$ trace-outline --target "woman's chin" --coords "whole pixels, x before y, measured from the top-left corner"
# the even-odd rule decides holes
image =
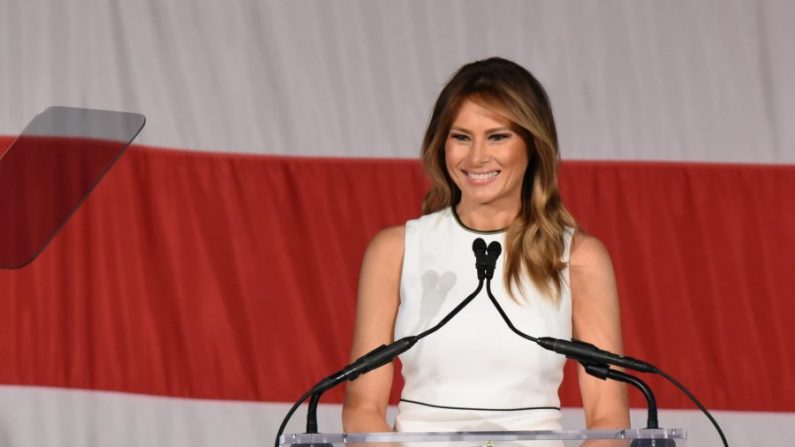
[[[480,193],[482,194],[475,194],[469,195],[466,199],[462,199],[462,202],[466,202],[471,206],[491,206],[500,204],[504,203],[507,207],[511,201],[506,197],[496,194]]]

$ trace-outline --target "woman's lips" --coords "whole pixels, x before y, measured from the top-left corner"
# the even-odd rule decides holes
[[[495,179],[499,175],[500,171],[496,170],[493,171],[479,172],[468,171],[464,170],[463,172],[469,181],[473,183],[480,184],[488,183]]]

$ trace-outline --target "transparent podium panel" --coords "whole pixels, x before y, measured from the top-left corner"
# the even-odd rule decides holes
[[[623,430],[577,430],[529,431],[461,432],[393,433],[341,433],[291,434],[283,435],[280,439],[280,446],[310,447],[353,446],[430,447],[448,446],[475,447],[519,446],[534,447],[567,447],[571,446],[596,447],[685,447],[686,433],[681,429],[625,429]]]

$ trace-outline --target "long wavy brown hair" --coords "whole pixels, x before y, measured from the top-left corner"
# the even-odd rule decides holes
[[[575,220],[562,204],[557,181],[559,158],[557,134],[550,102],[544,89],[531,73],[516,63],[502,58],[494,57],[464,65],[455,73],[442,90],[435,104],[422,144],[422,161],[433,186],[423,201],[422,210],[425,215],[458,204],[461,198],[461,191],[452,180],[446,169],[445,156],[445,144],[453,122],[463,102],[470,100],[500,113],[510,120],[526,144],[529,163],[523,179],[520,214],[507,231],[505,242],[505,283],[512,297],[515,286],[522,288],[522,271],[526,272],[534,284],[545,296],[554,301],[559,299],[563,280],[561,273],[566,266],[562,259],[566,227],[576,227]]]

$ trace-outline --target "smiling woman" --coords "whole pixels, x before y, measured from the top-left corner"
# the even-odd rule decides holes
[[[423,217],[380,232],[369,245],[362,265],[352,357],[357,358],[375,347],[431,328],[477,285],[470,248],[476,237],[503,244],[505,255],[495,269],[492,291],[516,327],[529,334],[567,338],[574,336],[613,352],[622,352],[618,302],[611,260],[601,242],[579,230],[561,201],[557,183],[558,155],[556,130],[548,97],[539,82],[525,68],[505,59],[493,58],[464,65],[444,87],[435,105],[423,142],[423,163],[433,185],[423,204]],[[557,391],[562,379],[564,358],[545,351],[512,334],[488,301],[475,299],[443,328],[402,355],[404,384],[394,429],[401,431],[530,430],[560,429],[560,405]],[[386,365],[355,380],[347,388],[342,421],[347,432],[390,430],[385,418],[394,366]],[[588,428],[618,428],[629,426],[627,399],[623,385],[597,380],[579,370],[579,381]]]
[[[527,70],[515,63],[501,58],[493,58],[465,65],[457,72],[443,89],[436,102],[423,142],[423,164],[433,184],[423,203],[423,212],[427,214],[453,206],[455,211],[468,214],[462,221],[483,229],[507,228],[506,279],[510,292],[514,284],[519,284],[522,275],[527,274],[535,286],[554,299],[561,287],[560,274],[564,267],[560,259],[564,246],[564,234],[567,227],[572,228],[576,226],[574,219],[562,205],[557,184],[559,158],[557,132],[550,102],[542,85]],[[528,163],[522,174],[521,195],[512,202],[502,202],[500,206],[482,206],[469,208],[460,186],[454,182],[455,174],[446,158],[448,139],[456,121],[477,118],[484,131],[492,128],[484,119],[499,127],[508,127],[523,140]]]

